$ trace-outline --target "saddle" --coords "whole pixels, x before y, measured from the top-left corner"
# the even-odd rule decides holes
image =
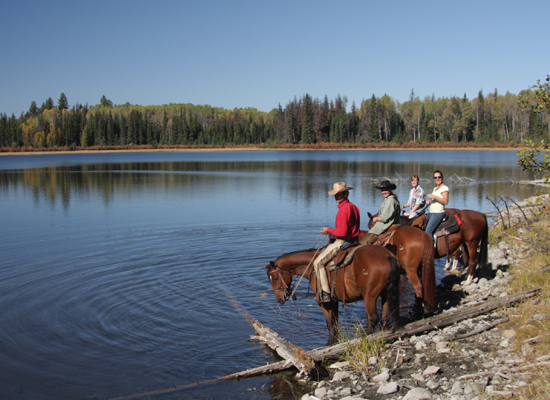
[[[379,236],[377,241],[372,244],[385,247],[389,242],[394,234],[396,229],[399,228],[399,225],[392,225],[389,230]],[[392,230],[393,227],[397,227],[393,229]]]
[[[331,270],[345,266],[350,264],[353,259],[353,255],[355,251],[360,245],[359,243],[353,243],[345,246],[339,251],[333,260],[330,264]]]
[[[441,223],[438,227],[434,236],[438,237],[451,234],[459,231],[460,227],[459,222],[456,215],[446,215]]]
[[[440,224],[436,230],[434,234],[434,246],[437,247],[437,239],[440,237],[445,237],[445,242],[447,259],[449,256],[449,235],[460,231],[460,227],[463,225],[462,222],[458,216],[454,214],[450,215],[446,214],[443,220]]]

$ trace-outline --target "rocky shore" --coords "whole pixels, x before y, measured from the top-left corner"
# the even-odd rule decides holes
[[[529,384],[528,372],[533,366],[550,364],[550,355],[532,359],[526,364],[527,359],[533,352],[532,343],[540,338],[527,339],[519,346],[515,343],[517,332],[503,327],[504,322],[519,316],[510,307],[506,312],[499,311],[466,320],[443,329],[386,344],[380,356],[370,358],[367,366],[360,372],[348,362],[339,362],[329,365],[330,379],[312,383],[310,393],[303,395],[302,400],[328,399],[351,400],[367,399],[386,400],[440,399],[456,399],[513,398]],[[438,287],[438,301],[440,312],[444,313],[454,309],[470,307],[490,299],[507,295],[515,264],[522,259],[529,256],[532,250],[532,246],[518,240],[512,246],[504,241],[489,247],[489,265],[486,271],[481,271],[472,284],[465,286],[465,279],[459,271],[447,275]],[[510,219],[505,212],[501,223],[517,223],[536,214],[536,208],[549,204],[549,195],[528,199],[509,208]],[[550,316],[534,314],[527,322],[540,320]]]

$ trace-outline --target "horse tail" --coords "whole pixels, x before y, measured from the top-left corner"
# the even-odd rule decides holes
[[[422,276],[423,298],[424,302],[432,309],[427,311],[431,312],[436,310],[436,286],[435,263],[435,250],[431,240],[426,240],[425,240],[423,253],[422,266]],[[427,239],[428,235],[422,235]]]
[[[388,301],[390,313],[396,325],[400,324],[399,310],[400,302],[400,285],[401,267],[396,257],[392,256],[387,258],[391,267],[390,271],[390,275],[386,284],[386,293]]]
[[[488,260],[488,232],[489,232],[487,220],[487,216],[483,214],[483,216],[485,220],[485,225],[482,239],[480,245],[480,260],[479,262],[480,268],[484,268],[487,266]]]

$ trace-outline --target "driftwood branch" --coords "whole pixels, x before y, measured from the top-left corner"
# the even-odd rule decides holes
[[[252,326],[254,330],[258,335],[260,340],[264,342],[282,358],[290,362],[303,374],[307,376],[309,375],[315,366],[315,362],[307,352],[282,338],[274,331],[267,327],[257,320],[247,316],[248,321]]]
[[[503,228],[505,231],[507,228],[505,224],[504,219],[500,210],[492,199],[487,196],[486,195],[486,199],[490,201],[496,209],[496,210],[498,213],[502,222]]]

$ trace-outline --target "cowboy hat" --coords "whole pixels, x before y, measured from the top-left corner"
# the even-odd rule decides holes
[[[377,189],[384,190],[394,190],[396,189],[396,185],[391,183],[389,180],[383,180],[382,182],[381,180],[380,186],[376,186]]]
[[[347,191],[353,189],[352,187],[347,187],[345,183],[346,182],[337,182],[333,184],[333,190],[330,190],[326,192],[330,195],[335,195],[340,192]]]

